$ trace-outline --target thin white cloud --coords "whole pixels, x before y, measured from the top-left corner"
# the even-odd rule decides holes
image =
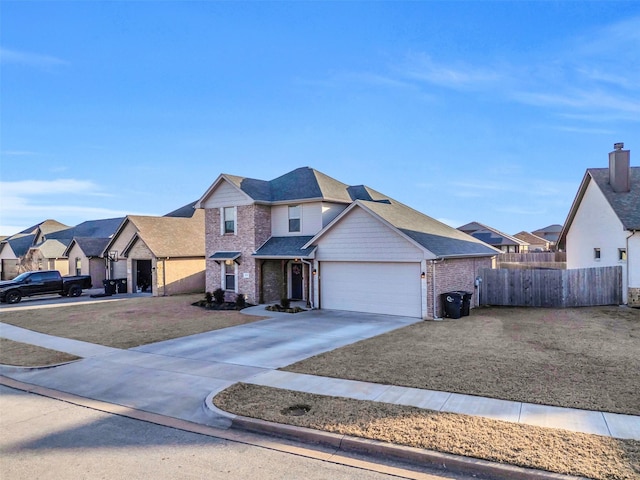
[[[101,188],[93,182],[84,180],[68,179],[58,179],[54,180],[37,180],[7,181],[0,182],[0,189],[3,199],[12,197],[21,198],[27,196],[37,196],[57,194],[78,195],[105,195],[101,190]]]
[[[68,65],[69,62],[54,56],[14,50],[0,47],[0,64],[14,64],[39,68],[49,68],[59,66]]]
[[[454,89],[474,90],[481,89],[494,85],[501,80],[501,75],[498,71],[459,62],[454,65],[453,64],[434,61],[431,56],[424,53],[410,54],[405,60],[404,64],[399,67],[398,71],[401,75],[411,79]]]
[[[29,156],[37,154],[35,153],[37,152],[27,151],[11,150],[9,151],[2,151],[0,152],[0,156]]]

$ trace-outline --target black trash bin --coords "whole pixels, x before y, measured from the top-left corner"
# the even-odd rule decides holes
[[[117,285],[117,293],[127,293],[127,280],[126,278],[123,278],[115,280]]]
[[[472,292],[464,291],[460,291],[458,292],[461,296],[462,294],[461,316],[469,316],[470,312],[470,308],[471,298],[473,293]]]
[[[459,319],[461,315],[463,299],[461,292],[455,291],[451,291],[453,292],[448,292],[441,295],[443,305],[444,315],[445,318]]]
[[[103,284],[105,291],[105,295],[112,295],[116,293],[116,281],[114,280],[103,280]]]

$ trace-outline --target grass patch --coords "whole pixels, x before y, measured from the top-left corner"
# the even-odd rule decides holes
[[[3,338],[0,338],[0,364],[29,367],[53,365],[71,361],[79,359],[79,357],[66,353],[48,349]]]
[[[640,415],[640,316],[640,310],[623,307],[601,307],[568,309],[508,308],[475,308],[469,317],[441,322],[422,322],[301,361],[283,369],[292,372],[475,395],[540,404]]]
[[[325,396],[246,384],[237,384],[214,397],[214,403],[221,409],[243,416],[387,442],[566,474],[584,476],[599,480],[628,480],[640,478],[640,442],[518,424],[464,415],[437,412],[405,406]],[[289,406],[305,406],[305,414],[291,416]]]
[[[35,331],[60,337],[84,341],[116,348],[126,349],[142,345],[253,322],[265,318],[248,315],[235,311],[214,311],[191,305],[203,295],[181,295],[165,297],[146,297],[125,299],[116,301],[77,304],[52,308],[13,310],[2,313],[2,322]]]

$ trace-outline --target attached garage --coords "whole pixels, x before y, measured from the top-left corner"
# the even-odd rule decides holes
[[[341,261],[324,261],[319,263],[320,279],[320,308],[414,317],[422,317],[421,280],[421,270],[420,263],[350,262]]]

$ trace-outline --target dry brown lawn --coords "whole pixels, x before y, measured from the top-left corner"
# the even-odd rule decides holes
[[[88,303],[80,303],[68,306],[58,306],[50,308],[3,311],[0,320],[2,322],[43,333],[112,347],[125,349],[137,346],[257,321],[264,317],[245,315],[236,311],[223,311],[207,310],[191,304],[201,299],[203,295],[180,295],[178,296],[132,298],[115,301]]]
[[[343,434],[504,463],[603,480],[636,480],[640,478],[640,442],[524,425],[470,416],[437,412],[404,406],[303,393],[253,385],[237,384],[215,397],[214,402],[219,408],[240,415]],[[307,406],[310,411],[298,417],[287,413],[289,407]]]
[[[426,321],[314,357],[284,368],[293,372],[468,394],[526,402],[640,415],[640,310],[623,307],[602,307],[565,309],[509,308],[475,308],[468,317],[440,322]]]

